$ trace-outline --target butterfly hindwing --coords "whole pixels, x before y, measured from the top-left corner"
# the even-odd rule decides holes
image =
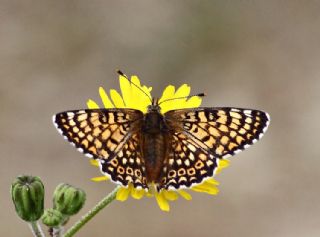
[[[221,107],[223,108],[205,108],[185,109],[169,111],[165,114],[165,118],[170,128],[172,129],[181,131],[188,135],[189,139],[196,143],[198,147],[208,151],[216,158],[226,158],[240,152],[260,139],[266,130],[269,123],[269,115],[263,111],[246,109]]]
[[[115,157],[108,161],[100,160],[100,165],[102,173],[108,174],[113,181],[119,182],[126,187],[131,182],[135,188],[142,188],[147,189],[146,170],[144,160],[142,156],[140,144],[140,133],[134,133],[127,141],[119,151]]]
[[[169,135],[168,144],[168,154],[165,160],[162,168],[162,172],[160,176],[160,181],[158,186],[158,190],[165,189],[171,189],[188,188],[195,184],[199,184],[207,177],[213,176],[216,169],[219,161],[213,157],[213,155],[209,152],[203,149],[199,148],[197,144],[193,140],[189,139],[187,135],[182,132],[178,133],[173,133]]]

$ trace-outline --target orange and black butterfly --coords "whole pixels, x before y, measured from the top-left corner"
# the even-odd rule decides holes
[[[56,114],[53,118],[53,122],[62,135],[78,149],[89,157],[99,161],[101,171],[117,183],[126,186],[131,183],[137,188],[149,189],[149,184],[154,183],[159,191],[163,189],[174,189],[187,188],[200,183],[206,179],[213,176],[219,164],[219,160],[229,157],[245,149],[260,139],[267,129],[270,119],[268,113],[258,110],[222,107],[183,109],[171,110],[161,115],[158,100],[152,98],[152,103],[148,107],[147,113],[143,114],[140,110],[124,108],[104,109],[87,109],[66,111]]]

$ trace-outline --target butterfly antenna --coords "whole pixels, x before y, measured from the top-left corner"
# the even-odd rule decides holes
[[[174,100],[181,99],[189,99],[189,98],[197,96],[198,97],[203,97],[207,95],[204,93],[200,93],[198,94],[192,95],[181,97],[172,98],[168,99],[165,100],[160,102],[158,105],[162,104],[162,103]]]
[[[148,97],[151,102],[152,102],[152,98],[143,90],[137,85],[130,80],[129,79],[126,75],[127,74],[124,74],[121,70],[117,70],[117,73],[121,76],[122,76],[128,80],[130,84],[134,85],[136,88],[137,88],[144,94]]]

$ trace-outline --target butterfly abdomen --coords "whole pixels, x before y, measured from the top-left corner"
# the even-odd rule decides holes
[[[161,114],[156,112],[146,113],[142,129],[142,138],[143,144],[142,142],[143,157],[145,161],[147,177],[147,181],[150,182],[154,181],[158,181],[162,166],[165,157],[166,151],[166,142],[164,129],[165,125],[163,121],[163,118]]]

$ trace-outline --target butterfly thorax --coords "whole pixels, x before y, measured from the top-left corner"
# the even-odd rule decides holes
[[[167,147],[166,142],[167,127],[165,123],[163,115],[160,112],[160,106],[152,104],[148,107],[148,111],[145,115],[141,130],[142,132],[142,139],[141,139],[143,143],[142,147],[143,151],[143,156],[145,161],[147,177],[147,181],[150,182],[154,181],[157,182],[159,178],[163,162],[164,162]]]

